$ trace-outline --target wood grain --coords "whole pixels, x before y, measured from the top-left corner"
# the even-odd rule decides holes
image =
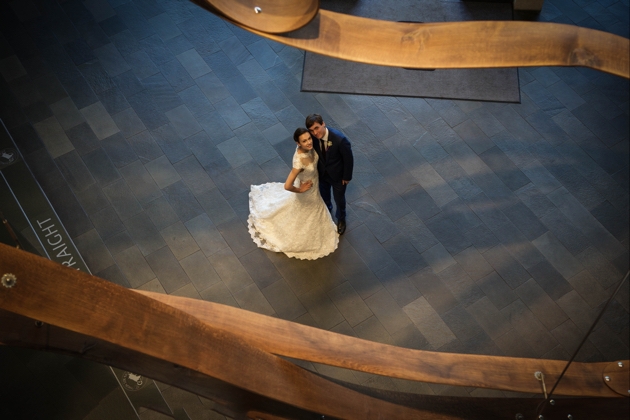
[[[16,275],[17,283],[13,288],[0,287],[0,309],[94,338],[145,357],[164,361],[219,380],[244,390],[316,413],[341,418],[386,419],[417,419],[423,412],[369,397],[335,384],[274,355],[253,347],[235,334],[211,326],[180,310],[130,290],[82,272],[65,267],[44,258],[0,244],[0,271]]]
[[[273,354],[355,370],[404,379],[449,385],[477,387],[529,393],[541,393],[541,383],[533,377],[536,370],[544,373],[548,390],[566,365],[566,361],[539,359],[446,353],[407,349],[364,340],[327,331],[210,302],[137,290],[136,292],[167,304],[193,315],[198,319],[218,329],[233,332],[254,347]],[[602,372],[609,366],[609,362],[596,363],[573,363],[555,391],[555,395],[602,397],[619,397],[603,381]]]
[[[246,27],[269,33],[281,33],[293,31],[302,27],[312,20],[319,10],[319,0],[191,0],[196,4],[228,19],[239,22]],[[255,8],[260,11],[258,14]]]
[[[551,23],[515,21],[477,21],[434,23],[408,23],[385,21],[354,16],[320,9],[313,19],[298,29],[285,33],[281,30],[273,30],[273,23],[265,30],[259,22],[253,23],[242,20],[245,13],[236,13],[228,0],[219,5],[217,1],[210,5],[202,0],[193,0],[199,5],[233,23],[260,36],[294,47],[315,53],[341,59],[363,63],[396,67],[426,69],[531,67],[536,66],[581,66],[595,69],[630,79],[629,54],[630,44],[628,39],[606,32],[570,25]],[[271,23],[276,16],[260,15],[262,19],[269,18]],[[303,0],[293,0],[299,4]]]
[[[215,402],[214,410],[231,418],[259,418],[267,420],[288,419],[321,420],[321,415],[238,388],[230,384],[178,365],[87,336],[47,324],[36,326],[34,320],[0,309],[0,341],[6,341],[8,345],[57,352],[113,366],[184,389],[209,399]],[[540,397],[528,398],[482,398],[411,394],[383,390],[332,380],[333,382],[362,394],[398,405],[421,410],[423,419],[428,420],[458,419],[473,420],[500,419],[514,420],[514,413],[521,413],[527,418],[537,418],[536,411],[541,401]],[[554,406],[548,405],[543,414],[546,419],[566,419],[566,413],[579,413],[582,418],[603,418],[613,420],[627,420],[630,407],[624,398],[557,398]]]

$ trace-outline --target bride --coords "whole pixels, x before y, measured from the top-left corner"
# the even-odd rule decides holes
[[[298,128],[293,135],[297,147],[293,157],[292,168],[285,183],[271,183],[251,186],[249,197],[250,215],[248,219],[248,226],[251,237],[258,246],[276,252],[282,252],[293,258],[313,260],[326,256],[336,249],[339,241],[336,226],[319,193],[317,165],[318,156],[313,149],[313,143],[310,133],[304,128]]]

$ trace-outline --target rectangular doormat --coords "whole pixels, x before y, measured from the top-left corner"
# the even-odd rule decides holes
[[[302,78],[302,91],[337,93],[419,97],[521,103],[517,68],[488,69],[438,69],[431,71],[370,65],[341,60],[306,52]],[[498,2],[419,0],[322,0],[319,5],[323,9],[359,16],[392,21],[437,22],[483,20],[512,20],[512,3]]]

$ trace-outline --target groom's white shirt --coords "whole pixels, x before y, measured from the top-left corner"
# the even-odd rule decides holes
[[[328,147],[327,142],[328,144],[329,131],[327,127],[325,129],[325,133],[320,142],[323,140],[325,150],[327,151]]]

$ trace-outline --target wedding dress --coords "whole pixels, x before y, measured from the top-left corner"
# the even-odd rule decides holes
[[[294,185],[299,188],[300,182],[313,181],[312,188],[302,193],[296,193],[285,190],[283,183],[269,183],[251,186],[249,197],[250,214],[248,220],[249,232],[254,242],[260,247],[276,252],[282,252],[292,258],[313,260],[326,256],[336,249],[339,241],[336,226],[319,193],[317,165],[318,155],[312,150],[304,154],[296,151],[293,157],[293,168],[304,169],[298,175]]]

